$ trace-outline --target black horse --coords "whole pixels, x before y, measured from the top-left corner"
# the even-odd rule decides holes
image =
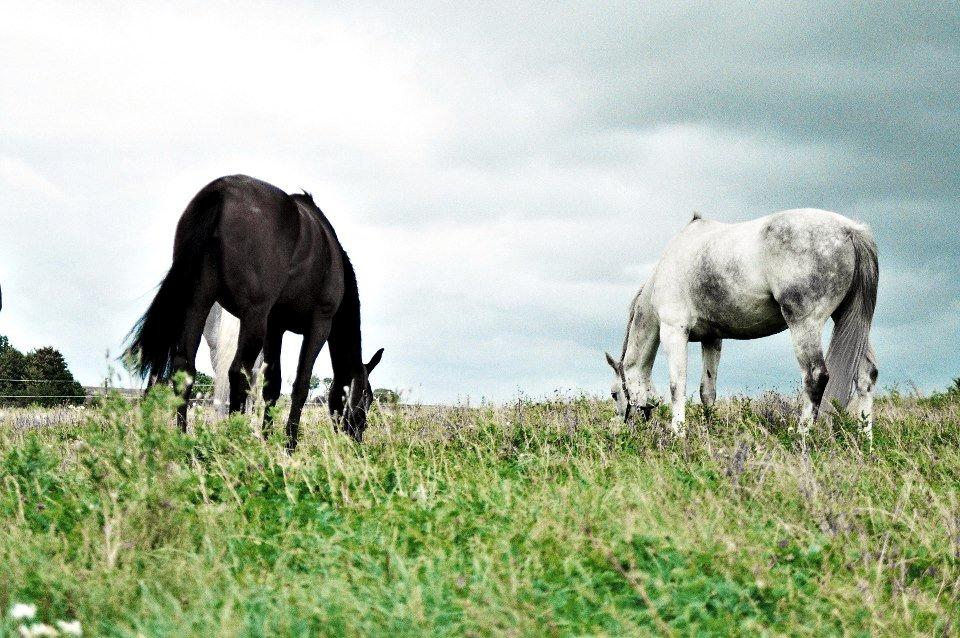
[[[308,193],[289,195],[271,184],[243,175],[223,177],[210,183],[194,197],[179,220],[175,237],[173,262],[148,310],[131,331],[128,353],[136,363],[137,371],[152,383],[165,382],[181,369],[188,374],[183,403],[178,410],[178,426],[186,430],[187,408],[195,375],[195,358],[206,318],[215,300],[241,320],[237,353],[229,372],[231,413],[242,410],[249,391],[252,366],[262,349],[265,366],[263,396],[266,406],[265,429],[270,425],[271,409],[280,396],[280,356],[282,336],[287,330],[304,335],[286,431],[289,451],[297,445],[299,423],[314,363],[327,340],[334,374],[329,396],[329,412],[355,440],[361,441],[372,396],[369,375],[382,356],[382,348],[365,364],[361,357],[360,301],[354,270],[333,228]]]

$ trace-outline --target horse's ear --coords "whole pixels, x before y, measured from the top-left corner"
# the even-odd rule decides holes
[[[378,364],[380,362],[384,349],[382,348],[375,353],[371,359],[366,365],[366,369],[368,376]]]
[[[607,362],[610,367],[616,372],[620,372],[620,365],[609,353],[605,353]]]

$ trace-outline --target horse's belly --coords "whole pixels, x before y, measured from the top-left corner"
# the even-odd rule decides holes
[[[720,304],[711,308],[701,308],[690,330],[690,341],[701,341],[705,339],[755,339],[781,332],[787,327],[779,306],[771,297],[744,298],[735,303]]]
[[[685,295],[691,318],[691,339],[697,340],[721,338],[742,339],[754,339],[780,332],[787,327],[779,305],[775,300],[766,279],[762,263],[754,248],[756,242],[749,237],[735,240],[718,236],[701,246],[699,255],[693,258],[693,265],[684,278]]]

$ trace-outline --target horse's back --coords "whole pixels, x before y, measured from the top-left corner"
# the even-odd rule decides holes
[[[851,231],[864,232],[866,227],[855,221],[834,212],[818,209],[793,209],[772,214],[757,220],[764,248],[771,251],[782,250],[793,252],[806,252],[810,253],[827,251],[847,240]]]
[[[233,175],[216,180],[207,187],[219,191],[222,199],[219,227],[220,234],[246,234],[248,240],[263,244],[280,237],[295,237],[295,233],[291,233],[291,229],[296,229],[297,208],[290,195],[269,183],[244,175]]]
[[[823,269],[826,264],[849,260],[852,255],[849,238],[852,232],[868,232],[865,226],[836,213],[818,209],[791,209],[743,222],[729,224],[704,220],[694,220],[682,234],[692,238],[695,250],[719,263],[729,262],[729,268],[741,270],[746,276],[756,273],[771,285],[774,281],[770,275],[793,269]]]

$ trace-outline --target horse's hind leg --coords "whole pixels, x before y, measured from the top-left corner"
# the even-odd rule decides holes
[[[195,289],[194,298],[186,313],[183,331],[172,360],[172,369],[174,374],[180,371],[186,372],[187,376],[182,394],[183,403],[178,407],[177,416],[177,423],[183,433],[187,431],[187,415],[196,373],[196,356],[209,310],[214,302],[215,292],[215,280],[208,274],[203,276]]]
[[[703,340],[701,345],[702,349],[703,371],[700,388],[700,395],[705,414],[709,412],[716,400],[716,385],[717,371],[721,353],[721,346],[722,342],[719,338],[710,340]]]
[[[822,349],[822,336],[825,319],[808,318],[801,320],[788,322],[796,357],[801,368],[804,386],[804,406],[798,428],[800,434],[805,435],[816,418],[829,376]]]
[[[267,318],[267,311],[252,310],[245,313],[241,320],[237,351],[229,370],[230,392],[230,413],[244,411],[253,378],[253,369],[256,360],[264,346]]]
[[[876,364],[875,353],[871,344],[859,367],[854,383],[854,393],[847,409],[848,413],[860,419],[863,432],[868,441],[872,443],[873,413],[873,394],[878,374],[878,370]]]
[[[177,423],[181,431],[185,433],[187,429],[187,415],[196,373],[195,361],[206,313],[188,311],[180,343],[178,345],[172,361],[172,369],[174,374],[181,371],[187,372],[181,395],[183,402],[177,409]]]
[[[268,320],[266,337],[263,350],[264,372],[263,396],[264,402],[264,437],[268,436],[273,418],[273,409],[281,393],[281,364],[280,360],[282,341],[284,331]]]

